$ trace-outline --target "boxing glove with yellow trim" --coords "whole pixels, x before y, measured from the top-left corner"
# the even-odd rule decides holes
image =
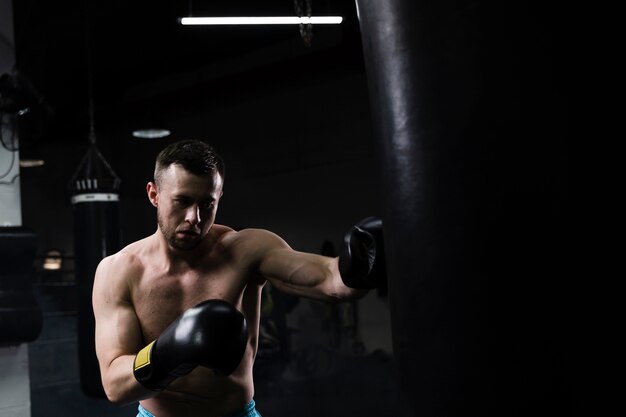
[[[246,349],[248,335],[246,319],[233,305],[221,300],[207,300],[185,311],[180,317],[164,330],[160,337],[143,348],[136,356],[134,362],[134,376],[143,386],[155,391],[162,391],[176,378],[186,375],[199,365],[207,367],[222,375],[229,375],[238,367]]]

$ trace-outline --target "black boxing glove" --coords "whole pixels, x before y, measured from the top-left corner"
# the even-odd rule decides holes
[[[368,217],[355,225],[346,233],[339,259],[339,269],[342,280],[346,286],[357,289],[369,289],[380,288],[386,284],[386,268],[383,239],[383,226],[381,218]]]
[[[248,335],[246,318],[233,305],[221,300],[207,300],[189,309],[163,331],[159,337],[141,350],[135,357],[133,370],[135,378],[147,388],[156,391],[162,391],[175,379],[189,373],[199,365],[207,367],[222,375],[230,375],[239,365],[246,349]]]

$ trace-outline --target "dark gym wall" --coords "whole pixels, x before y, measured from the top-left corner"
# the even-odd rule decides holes
[[[372,137],[364,75],[356,74],[331,82],[305,87],[288,92],[283,91],[251,101],[234,102],[232,106],[222,107],[217,104],[180,109],[184,116],[171,118],[170,122],[174,135],[170,138],[148,141],[132,138],[128,132],[114,127],[104,126],[98,136],[98,145],[122,180],[120,195],[122,238],[126,244],[156,231],[155,211],[146,198],[145,185],[152,177],[154,158],[161,148],[178,139],[191,137],[203,139],[215,146],[227,162],[227,176],[224,195],[217,220],[235,227],[266,227],[277,226],[294,247],[316,250],[324,239],[340,240],[340,234],[358,218],[380,211],[377,180],[373,165]],[[42,147],[47,162],[44,167],[23,172],[24,221],[40,231],[39,252],[56,247],[70,254],[73,250],[71,237],[72,217],[66,185],[86,148],[60,145]]]
[[[112,153],[111,162],[122,170],[133,167],[129,175],[120,174],[123,179],[123,210],[144,210],[152,213],[145,196],[145,185],[152,175],[154,158],[160,147],[176,139],[192,137],[201,138],[214,145],[223,156],[227,165],[225,192],[218,214],[218,221],[236,227],[268,227],[282,235],[296,247],[317,251],[324,239],[340,240],[338,231],[345,230],[356,219],[380,210],[376,196],[378,189],[373,164],[372,136],[364,74],[353,74],[317,83],[295,84],[291,90],[278,89],[268,94],[240,100],[230,97],[227,105],[210,101],[206,104],[177,111],[169,122],[174,132],[174,138],[151,144],[135,140],[118,140],[120,150]],[[129,216],[128,220],[122,219],[126,240],[131,241],[155,229],[154,217]],[[142,220],[140,229],[136,220]]]

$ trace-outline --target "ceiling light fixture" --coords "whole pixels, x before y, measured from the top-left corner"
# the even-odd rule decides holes
[[[154,139],[163,138],[171,135],[171,131],[161,117],[153,112],[151,108],[149,108],[141,120],[135,123],[132,129],[132,136],[136,138],[149,139]]]
[[[309,24],[340,24],[344,19],[340,16],[304,16],[300,17],[296,16],[277,16],[273,17],[183,17],[178,20],[183,25],[264,25]]]
[[[156,128],[145,128],[141,129],[137,129],[132,132],[132,136],[138,138],[151,139],[167,137],[171,134],[171,130]]]

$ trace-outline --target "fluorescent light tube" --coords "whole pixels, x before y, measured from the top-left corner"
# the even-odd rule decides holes
[[[242,25],[291,24],[340,24],[343,19],[341,16],[314,16],[308,17],[286,16],[280,16],[276,17],[188,17],[180,18],[181,25]]]

